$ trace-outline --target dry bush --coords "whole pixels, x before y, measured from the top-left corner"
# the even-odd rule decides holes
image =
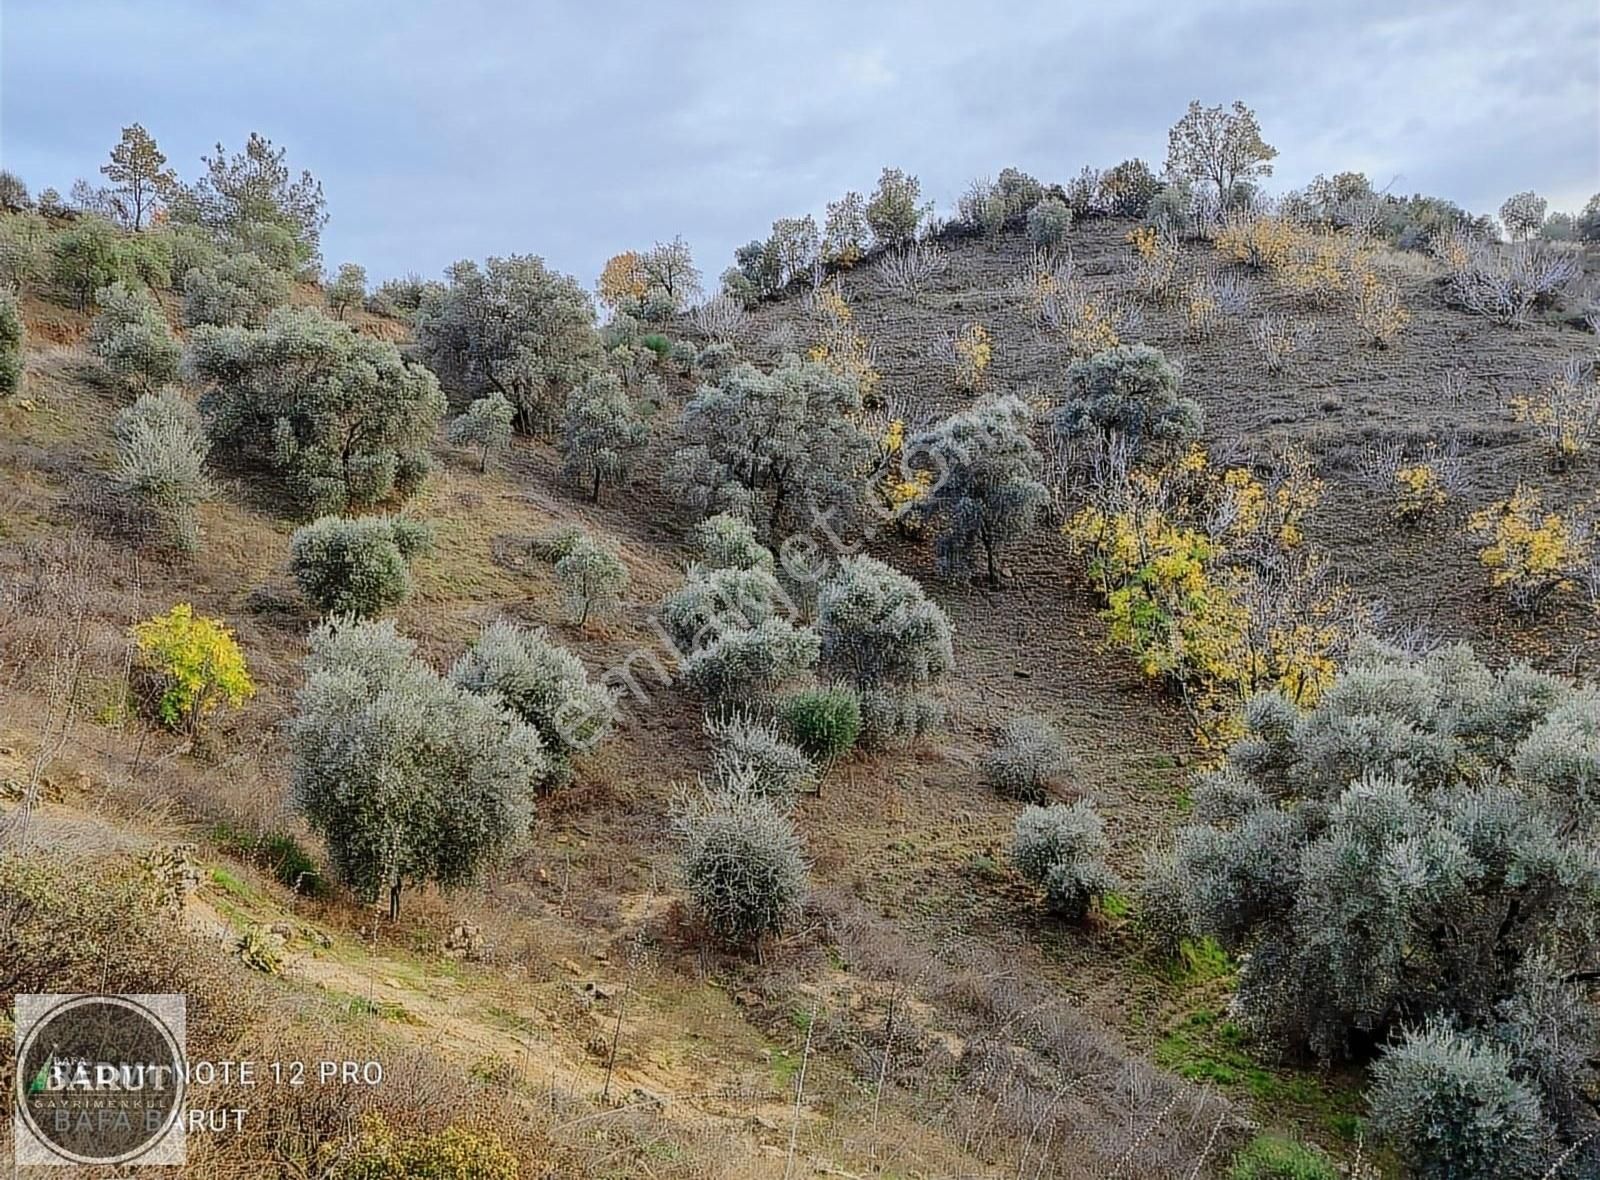
[[[1535,310],[1550,305],[1581,273],[1581,253],[1569,244],[1530,239],[1507,245],[1489,242],[1457,228],[1437,234],[1430,250],[1445,269],[1447,296],[1455,305],[1506,326],[1524,327]]]
[[[1532,392],[1514,397],[1510,404],[1517,421],[1531,424],[1550,453],[1552,465],[1562,471],[1589,452],[1600,435],[1600,367],[1591,361],[1572,359],[1563,364]]]
[[[879,276],[889,289],[907,298],[914,299],[921,294],[932,280],[944,273],[948,266],[948,260],[943,251],[936,244],[929,242],[913,242],[884,256],[877,268]]]
[[[1270,312],[1250,324],[1250,337],[1268,373],[1276,374],[1283,372],[1294,357],[1308,348],[1317,336],[1316,326],[1312,321],[1288,314]]]

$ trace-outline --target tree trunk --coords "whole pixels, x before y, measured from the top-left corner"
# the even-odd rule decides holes
[[[389,917],[391,922],[397,921],[400,910],[400,900],[402,884],[396,879],[389,884]]]

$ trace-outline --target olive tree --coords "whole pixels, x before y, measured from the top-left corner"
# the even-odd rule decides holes
[[[117,283],[98,292],[95,299],[101,309],[91,328],[89,340],[91,350],[109,370],[131,388],[149,392],[169,383],[177,377],[182,350],[157,302],[147,292]]]
[[[1067,372],[1069,392],[1055,419],[1055,429],[1065,438],[1093,434],[1124,439],[1135,456],[1147,450],[1165,454],[1180,448],[1199,434],[1204,417],[1198,402],[1181,394],[1181,371],[1157,348],[1140,344],[1117,346],[1071,363]]]
[[[568,394],[559,445],[564,458],[563,471],[566,477],[588,488],[591,500],[598,504],[603,486],[624,484],[631,472],[635,456],[648,439],[648,429],[627,395],[617,374],[598,372]]]
[[[448,433],[449,440],[455,445],[473,447],[479,451],[479,472],[487,472],[491,456],[498,458],[510,449],[515,409],[503,395],[493,391],[473,401],[464,412],[451,421]]]
[[[20,389],[22,381],[25,329],[17,302],[14,296],[8,292],[0,292],[0,397],[16,393]]]
[[[55,235],[50,244],[49,272],[52,282],[82,311],[91,306],[95,292],[119,282],[134,283],[139,277],[134,257],[121,233],[104,218],[90,215],[77,218],[70,226]]]
[[[1194,822],[1178,832],[1175,853],[1190,928],[1245,956],[1235,1003],[1240,1023],[1261,1036],[1329,1058],[1363,1054],[1401,1028],[1432,1016],[1480,1032],[1504,1025],[1509,1012],[1556,1005],[1529,993],[1531,977],[1554,978],[1556,994],[1577,995],[1600,950],[1594,915],[1600,903],[1600,812],[1591,786],[1600,763],[1600,693],[1521,666],[1492,672],[1464,645],[1416,656],[1369,643],[1359,648],[1313,709],[1301,714],[1280,697],[1253,701],[1244,738],[1230,749],[1226,766],[1203,777],[1194,794]],[[1567,1067],[1539,1069],[1551,1051],[1523,1034],[1526,1076],[1553,1079],[1573,1072]],[[1576,1143],[1593,1127],[1561,1126],[1562,1140]]]
[[[488,258],[482,267],[471,261],[458,262],[447,271],[447,285],[426,291],[416,314],[416,340],[419,353],[449,391],[474,397],[497,391],[515,406],[517,428],[528,433],[548,432],[558,419],[565,393],[603,367],[604,360],[591,300],[574,278],[549,270],[542,259],[532,255]]]
[[[1016,821],[1011,852],[1012,861],[1025,878],[1044,889],[1050,909],[1071,921],[1082,920],[1091,905],[1122,885],[1105,861],[1109,848],[1103,820],[1087,800],[1079,800],[1070,805],[1026,806]]]
[[[771,551],[759,543],[754,528],[747,519],[731,513],[720,513],[704,519],[694,528],[693,536],[702,566],[712,569],[758,570],[772,573],[775,569],[775,558]]]
[[[667,243],[657,243],[650,249],[639,254],[637,258],[638,272],[644,286],[646,299],[654,294],[674,313],[681,310],[701,292],[701,274],[693,264],[692,254],[687,243],[680,236]]]
[[[286,276],[250,251],[222,258],[213,265],[189,269],[183,280],[184,297],[183,312],[185,323],[190,326],[202,325],[262,327],[274,309],[284,306],[289,301],[290,285]]]
[[[158,394],[145,394],[117,417],[113,430],[118,455],[112,481],[129,514],[132,534],[186,552],[198,548],[198,506],[210,492],[204,465],[210,444],[196,407],[175,390],[167,389]]]
[[[713,743],[712,778],[725,788],[743,785],[756,793],[781,803],[790,801],[815,780],[815,769],[809,757],[798,747],[781,737],[776,720],[762,720],[749,713],[736,712],[728,716],[707,721],[706,730]]]
[[[371,901],[386,895],[391,919],[397,918],[402,890],[407,884],[463,885],[475,880],[482,868],[528,827],[536,788],[549,772],[549,760],[537,733],[494,696],[480,696],[449,682],[415,656],[415,642],[398,634],[392,622],[358,622],[336,618],[314,628],[290,733],[292,786],[297,805],[313,828],[325,836],[331,861],[341,880]]]
[[[581,627],[593,611],[608,612],[614,609],[627,589],[630,579],[628,570],[613,545],[580,534],[555,564],[554,573],[566,596],[568,605]]]
[[[1045,719],[1025,713],[1008,719],[1000,726],[992,744],[979,761],[984,779],[1003,795],[1033,803],[1042,802],[1047,795],[1050,782],[1070,769],[1072,761],[1066,742],[1057,728]]]
[[[367,273],[364,267],[354,263],[345,263],[340,266],[335,277],[328,287],[326,296],[329,307],[335,312],[337,318],[342,321],[347,313],[362,306],[366,298]]]
[[[601,744],[613,731],[617,709],[615,692],[591,680],[580,658],[550,639],[542,629],[526,629],[504,620],[489,623],[449,672],[451,682],[478,695],[494,695],[538,733],[552,767],[548,785],[561,785],[571,777],[572,758]]]
[[[286,479],[292,496],[312,514],[336,512],[410,495],[419,488],[428,470],[426,447],[443,414],[445,402],[436,380],[425,368],[403,360],[394,343],[359,334],[311,309],[286,308],[274,313],[263,329],[201,326],[190,332],[186,369],[207,391],[201,403],[214,441],[266,462]]]
[[[380,613],[407,598],[411,589],[409,562],[432,545],[431,529],[419,522],[400,517],[375,516],[350,519],[328,515],[298,529],[291,538],[291,569],[304,594],[325,614],[367,617]]]
[[[921,734],[938,722],[939,712],[931,691],[954,670],[953,630],[946,615],[914,579],[873,558],[861,555],[842,558],[819,587],[816,628],[821,641],[820,654],[823,666],[859,690],[864,738],[880,743]]]
[[[790,926],[802,910],[808,889],[808,870],[803,845],[791,819],[772,802],[738,781],[719,789],[707,790],[679,805],[673,821],[680,844],[680,873],[694,911],[714,938],[733,947],[746,947]]]
[[[937,529],[936,549],[941,568],[951,574],[971,569],[978,551],[982,553],[988,581],[999,583],[999,558],[1005,547],[1031,532],[1039,509],[1047,499],[1047,490],[1039,478],[1043,463],[1027,432],[1034,413],[1022,399],[1010,396],[987,401],[976,407],[950,416],[904,444],[909,467],[927,472],[932,482],[923,507]]]
[[[672,457],[664,480],[669,493],[704,513],[731,509],[764,522],[770,536],[777,537],[798,517],[852,510],[859,501],[862,476],[870,458],[872,441],[854,419],[861,407],[857,384],[820,364],[790,355],[768,374],[747,363],[738,364],[717,383],[703,385],[683,410],[682,429],[687,445]]]
[[[792,605],[779,583],[769,570],[760,568],[745,569],[694,565],[688,571],[684,583],[662,600],[661,624],[680,653],[692,653],[727,631],[750,627],[793,612]]]

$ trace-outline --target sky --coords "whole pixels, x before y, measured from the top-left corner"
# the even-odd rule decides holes
[[[1266,139],[1280,150],[1270,188],[1298,187],[1317,173],[1363,169],[1381,189],[1442,195],[1480,213],[1530,187],[1573,212],[1600,186],[1600,1],[1448,0],[1054,2],[1036,3],[858,0],[672,3],[346,0],[0,0],[0,163],[37,190],[93,178],[126,123],[141,122],[187,179],[218,141],[234,152],[258,129],[323,182],[331,217],[322,245],[326,263],[361,262],[375,280],[412,272],[433,278],[455,259],[533,252],[590,287],[609,255],[683,234],[711,286],[740,243],[766,235],[774,218],[815,213],[850,188],[869,192],[885,164],[919,176],[925,196],[947,210],[970,180],[1013,165],[1051,182],[1137,155],[1161,169],[1168,129],[1193,98],[1210,105],[1241,99],[1256,110]]]

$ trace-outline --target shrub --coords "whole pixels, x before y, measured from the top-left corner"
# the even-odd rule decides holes
[[[444,399],[432,373],[403,359],[394,344],[363,335],[312,310],[284,308],[273,314],[264,330],[203,326],[191,331],[187,366],[193,377],[210,389],[202,403],[213,439],[259,457],[287,477],[290,493],[313,514],[342,511],[412,494],[428,471],[426,448],[444,411]]]
[[[866,200],[860,192],[850,191],[837,201],[831,202],[827,205],[822,236],[822,253],[825,261],[839,267],[850,267],[860,260],[866,251],[870,229],[868,221]]]
[[[59,289],[71,298],[78,309],[85,310],[91,303],[95,292],[120,282],[138,282],[138,271],[124,238],[110,223],[97,216],[83,216],[56,235],[50,247],[50,277]]]
[[[1330,1160],[1320,1149],[1272,1134],[1261,1134],[1252,1139],[1234,1158],[1227,1174],[1227,1180],[1336,1180],[1339,1174]]]
[[[502,620],[486,626],[476,641],[449,671],[452,683],[480,695],[494,695],[538,733],[551,764],[553,785],[559,785],[571,777],[571,758],[600,744],[611,734],[616,717],[616,693],[591,681],[580,658],[551,640],[542,629],[527,630]]]
[[[1587,201],[1574,222],[1576,236],[1579,241],[1590,243],[1600,241],[1600,193],[1596,193]]]
[[[90,347],[110,371],[133,388],[148,392],[177,379],[181,348],[157,302],[145,292],[118,283],[97,292],[96,300],[102,310],[95,320],[90,333]]]
[[[397,917],[403,885],[430,880],[446,887],[468,883],[529,821],[535,787],[549,774],[549,762],[537,733],[493,697],[481,697],[445,680],[414,656],[415,643],[397,633],[392,623],[330,620],[312,631],[305,680],[290,729],[292,781],[297,804],[313,827],[325,836],[332,862],[341,879],[370,901],[386,892],[391,916]]]
[[[1095,430],[1106,438],[1122,437],[1137,454],[1148,449],[1166,453],[1178,450],[1200,434],[1203,417],[1199,403],[1180,394],[1181,373],[1160,350],[1143,344],[1113,348],[1072,363],[1068,370],[1069,394],[1055,421],[1057,432],[1071,438]]]
[[[338,319],[343,320],[347,313],[361,306],[366,298],[367,273],[364,267],[353,263],[342,264],[326,293],[329,307],[334,311]]]
[[[198,547],[197,507],[210,491],[204,463],[210,446],[196,408],[176,391],[166,389],[158,395],[146,394],[119,415],[112,430],[117,444],[117,462],[112,483],[134,511],[133,533],[190,553]]]
[[[593,304],[574,278],[550,270],[538,256],[489,257],[482,268],[470,261],[457,262],[447,273],[448,285],[426,293],[417,313],[416,336],[418,351],[447,389],[475,397],[498,390],[516,407],[518,429],[532,433],[547,432],[557,421],[565,392],[581,384],[603,364]]]
[[[691,566],[683,584],[664,598],[661,611],[662,625],[681,653],[691,653],[728,631],[755,626],[777,616],[789,600],[774,576],[765,569]]]
[[[591,500],[598,503],[603,485],[623,485],[630,475],[635,455],[644,446],[648,431],[614,373],[601,373],[591,377],[568,395],[559,446],[564,456],[563,472],[569,478],[589,488]]]
[[[821,363],[800,360],[791,354],[768,374],[747,363],[736,366],[716,384],[703,386],[685,407],[681,423],[687,445],[673,456],[663,481],[674,497],[704,512],[734,509],[765,523],[774,537],[797,515],[848,509],[859,497],[859,472],[865,468],[871,441],[855,420],[861,406],[859,388]]]
[[[867,204],[865,215],[876,245],[883,247],[903,246],[914,238],[918,227],[929,208],[920,204],[920,185],[917,178],[894,168],[884,168],[874,193]]]
[[[1041,802],[1047,797],[1049,782],[1070,769],[1072,762],[1065,740],[1053,724],[1037,716],[1021,715],[1009,719],[1001,725],[993,743],[981,758],[981,771],[985,781],[1003,795],[1033,803]]]
[[[47,274],[51,233],[48,222],[36,212],[0,215],[0,285],[14,293],[42,279]]]
[[[1459,230],[1436,235],[1429,247],[1446,269],[1446,297],[1454,305],[1503,325],[1517,328],[1527,324],[1535,310],[1550,305],[1582,272],[1578,249],[1568,244],[1531,239],[1507,245],[1488,242]]]
[[[32,201],[25,183],[15,174],[7,170],[0,170],[0,211],[9,212],[20,212],[30,209]]]
[[[1293,358],[1307,347],[1315,338],[1315,326],[1311,321],[1279,313],[1268,313],[1250,325],[1250,338],[1260,356],[1268,373],[1275,374],[1283,372]]]
[[[1070,920],[1079,921],[1087,914],[1088,908],[1122,884],[1104,861],[1109,848],[1102,819],[1087,800],[1080,800],[1070,805],[1026,806],[1016,822],[1011,853],[1012,861],[1025,878],[1044,889],[1050,909]]]
[[[1147,213],[1151,202],[1161,187],[1160,182],[1143,159],[1133,159],[1122,162],[1103,173],[1100,179],[1099,202],[1109,214],[1120,217],[1143,218]]]
[[[486,472],[492,455],[497,458],[509,449],[512,435],[515,409],[505,397],[496,391],[473,401],[466,411],[452,420],[449,429],[449,439],[455,445],[475,447],[479,452],[479,472]]]
[[[810,758],[826,763],[845,756],[853,749],[862,727],[861,705],[858,695],[848,687],[832,686],[798,692],[784,699],[779,706],[779,716],[792,741]]]
[[[232,634],[219,619],[196,616],[189,604],[179,603],[167,613],[137,624],[132,631],[140,666],[155,677],[159,694],[154,707],[159,720],[170,728],[196,732],[211,713],[224,704],[236,708],[256,692],[247,670],[243,654]]]
[[[1429,1180],[1533,1180],[1543,1169],[1544,1147],[1554,1139],[1534,1092],[1514,1075],[1510,1055],[1436,1022],[1411,1031],[1375,1064],[1369,1100],[1372,1125],[1407,1160],[1414,1175]]]
[[[569,608],[580,626],[584,624],[592,611],[609,612],[616,607],[629,584],[628,570],[613,546],[581,535],[555,564],[555,574],[566,595]]]
[[[999,583],[999,559],[1004,548],[1029,533],[1048,494],[1038,475],[1043,464],[1027,433],[1033,411],[1019,398],[1012,396],[992,400],[948,418],[906,443],[910,468],[928,470],[932,477],[930,490],[923,502],[924,512],[938,527],[936,547],[941,569],[950,574],[971,570],[978,551],[982,552],[989,582]]]
[[[811,669],[818,659],[819,641],[814,632],[779,618],[770,618],[749,626],[723,631],[708,641],[703,641],[680,662],[680,672],[685,682],[716,706],[762,702],[776,689]]]
[[[0,293],[0,397],[14,394],[21,388],[25,337],[24,326],[16,300],[10,293]]]
[[[1558,512],[1544,510],[1538,492],[1520,485],[1509,498],[1495,502],[1472,514],[1467,523],[1470,534],[1483,543],[1479,551],[1480,562],[1491,571],[1492,585],[1505,590],[1515,611],[1525,614],[1537,614],[1554,592],[1572,589],[1582,556],[1576,526]]]
[[[1511,399],[1511,408],[1518,421],[1531,424],[1550,453],[1552,465],[1558,470],[1564,469],[1589,452],[1600,435],[1600,366],[1574,360],[1563,365],[1529,394],[1519,395]]]
[[[1027,232],[1030,243],[1038,248],[1056,248],[1064,242],[1071,228],[1073,216],[1071,208],[1058,197],[1048,197],[1036,204],[1027,216]]]
[[[761,721],[749,714],[734,713],[726,717],[707,721],[706,730],[713,743],[712,780],[724,789],[744,788],[760,796],[787,802],[813,782],[815,771],[811,761],[801,749],[782,738],[774,720]]]
[[[773,553],[758,542],[753,526],[745,518],[729,513],[719,513],[700,522],[693,531],[694,540],[703,565],[709,569],[759,570],[771,573],[776,569]]]
[[[791,820],[771,802],[758,796],[746,783],[737,780],[727,788],[706,792],[681,807],[674,823],[681,845],[680,873],[694,910],[714,937],[730,946],[747,946],[788,927],[801,913],[808,887],[808,869],[800,838]]]
[[[354,519],[326,516],[297,529],[291,540],[291,569],[304,594],[325,614],[370,617],[396,605],[410,594],[411,582],[408,565],[411,559],[431,547],[431,533],[426,525],[400,517],[367,517]]]
[[[359,1138],[331,1173],[332,1180],[515,1180],[524,1173],[521,1162],[494,1132],[455,1125],[433,1134],[398,1135],[379,1115],[365,1119]]]
[[[290,288],[288,278],[252,253],[243,253],[224,258],[212,266],[191,269],[184,277],[184,322],[190,326],[202,325],[262,327],[273,310],[289,303]]]
[[[938,711],[930,691],[954,670],[953,630],[942,608],[928,599],[918,582],[873,558],[862,555],[843,558],[819,589],[817,623],[823,665],[860,691],[864,739],[881,743],[921,734],[937,719]]]
[[[1469,1028],[1491,1022],[1522,986],[1529,965],[1554,955],[1558,974],[1593,954],[1595,930],[1574,915],[1600,898],[1593,805],[1584,798],[1582,756],[1566,762],[1550,746],[1528,745],[1537,733],[1576,753],[1575,745],[1556,736],[1572,718],[1596,714],[1592,693],[1522,666],[1492,673],[1464,645],[1415,656],[1370,643],[1357,649],[1314,708],[1302,714],[1280,702],[1250,709],[1246,737],[1230,749],[1226,767],[1204,778],[1195,793],[1195,823],[1178,831],[1176,850],[1195,930],[1243,957],[1235,1010],[1240,1025],[1284,1047],[1307,1046],[1322,1057],[1346,1057],[1384,1040],[1400,1023],[1437,1015]],[[1524,777],[1535,763],[1550,777]]]

